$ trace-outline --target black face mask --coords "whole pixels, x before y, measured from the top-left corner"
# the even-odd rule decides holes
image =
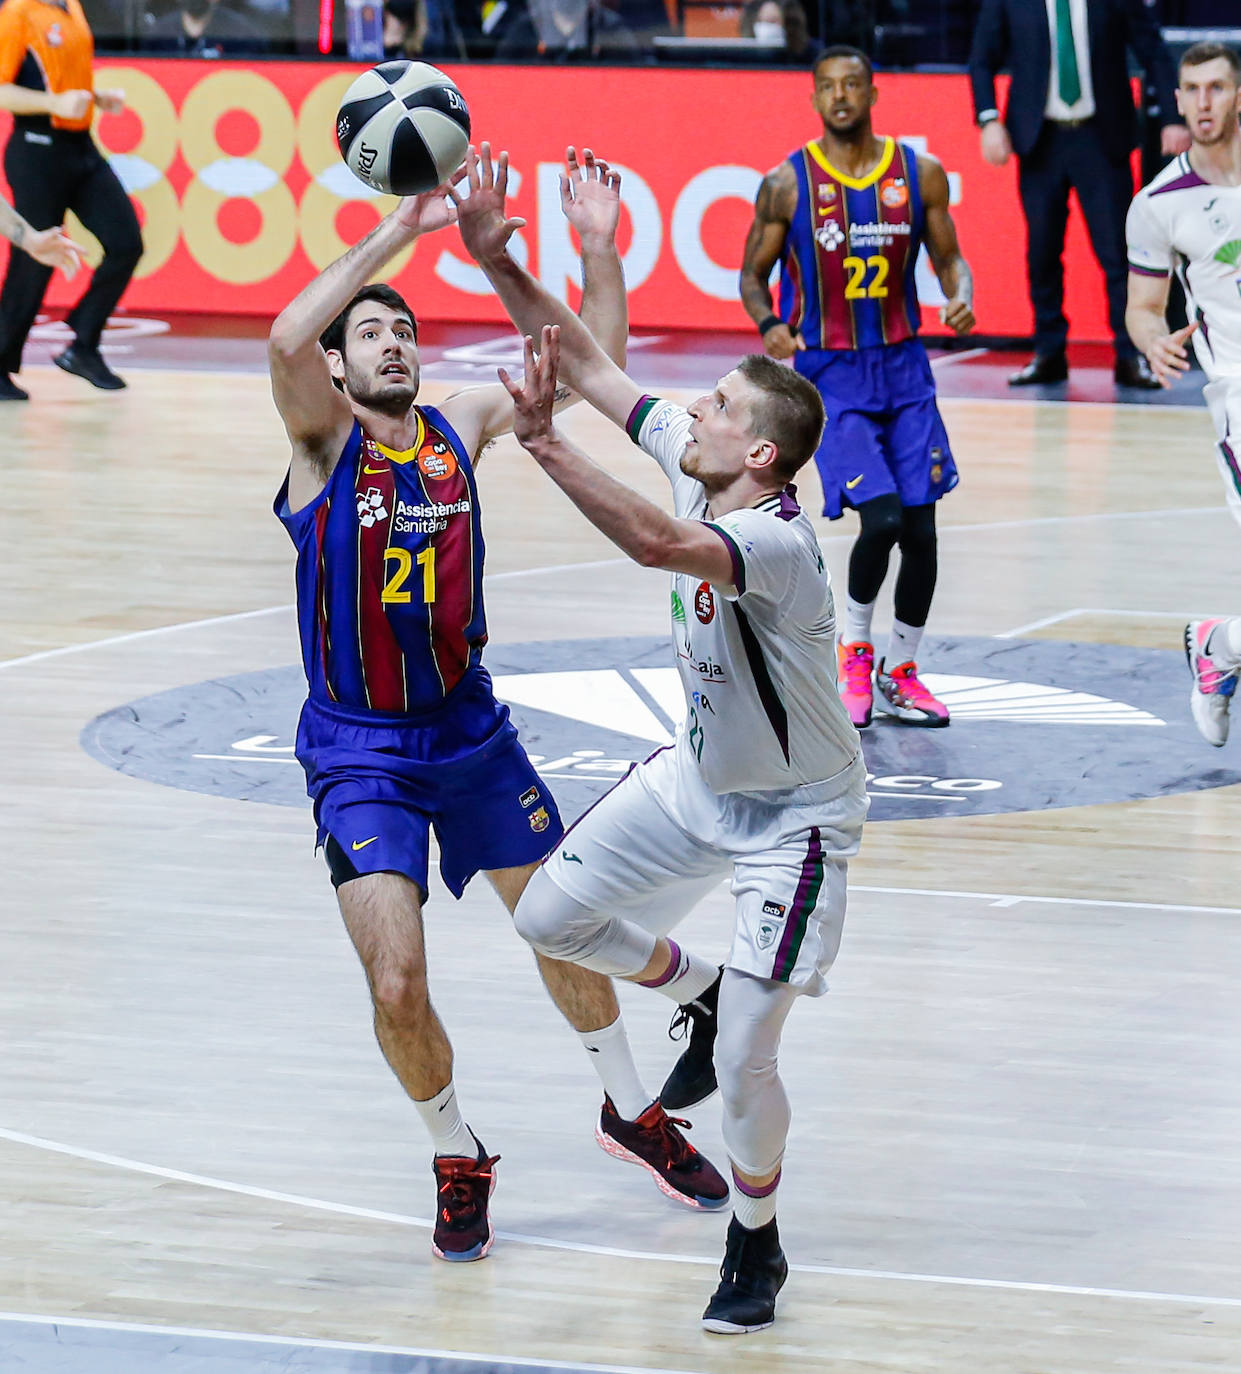
[[[212,7],[212,0],[184,0],[183,9],[187,16],[196,21],[205,18],[209,13]]]

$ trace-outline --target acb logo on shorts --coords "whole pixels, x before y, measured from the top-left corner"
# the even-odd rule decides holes
[[[715,618],[715,604],[712,590],[709,582],[703,581],[696,590],[694,598],[694,604],[695,614],[701,623],[708,624]]]

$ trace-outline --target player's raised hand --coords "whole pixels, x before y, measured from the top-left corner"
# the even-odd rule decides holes
[[[574,146],[566,150],[566,170],[560,177],[561,204],[565,216],[578,233],[584,250],[605,249],[613,246],[619,221],[621,176],[606,161],[596,158],[591,149],[584,149],[580,163]]]
[[[43,231],[31,232],[25,236],[21,246],[28,254],[42,265],[61,270],[68,279],[75,275],[83,260],[84,252],[80,245],[69,238],[58,225]]]
[[[559,326],[544,326],[541,333],[540,349],[536,357],[533,339],[527,335],[524,341],[524,377],[518,385],[504,368],[498,369],[498,375],[514,402],[515,413],[513,433],[520,443],[534,454],[542,443],[554,438],[554,423],[560,343]]]
[[[394,214],[397,220],[408,230],[418,236],[438,230],[456,221],[458,212],[454,187],[463,181],[468,173],[464,163],[447,182],[428,192],[402,198]]]
[[[1190,366],[1186,344],[1189,337],[1198,328],[1195,321],[1172,333],[1157,336],[1150,346],[1147,355],[1152,373],[1166,390],[1179,375],[1189,370]]]
[[[772,326],[762,335],[762,342],[765,352],[770,356],[779,360],[790,358],[797,352],[805,349],[806,345],[801,334],[791,330],[787,324],[782,322]]]
[[[472,144],[467,151],[464,180],[469,194],[463,195],[460,181],[450,188],[449,193],[456,205],[459,229],[465,246],[475,260],[481,263],[502,258],[513,233],[525,225],[525,219],[505,215],[509,161],[507,152],[502,151],[493,162],[489,143],[483,142],[477,151]]]

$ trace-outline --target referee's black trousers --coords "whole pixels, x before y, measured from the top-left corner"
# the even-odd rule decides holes
[[[18,121],[5,149],[4,166],[16,210],[38,231],[61,224],[69,209],[99,241],[105,254],[92,276],[88,289],[66,318],[79,348],[97,350],[104,326],[131,279],[143,250],[139,223],[131,201],[88,132],[31,128]],[[21,251],[12,251],[0,293],[0,373],[18,372],[25,341],[38,313],[52,272]]]

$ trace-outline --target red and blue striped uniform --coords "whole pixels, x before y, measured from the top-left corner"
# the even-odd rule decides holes
[[[876,168],[864,178],[854,180],[830,166],[817,140],[789,155],[798,185],[797,205],[785,242],[781,265],[780,316],[813,349],[854,349],[902,342],[916,336],[920,321],[914,273],[925,224],[914,149],[888,137]]]
[[[415,444],[403,453],[387,449],[365,433],[357,420],[325,489],[304,510],[289,511],[286,480],[274,508],[297,548],[297,602],[303,661],[312,700],[393,715],[426,711],[443,701],[477,660],[487,637],[482,589],[484,550],[475,477],[459,436],[437,410],[418,406]]]

